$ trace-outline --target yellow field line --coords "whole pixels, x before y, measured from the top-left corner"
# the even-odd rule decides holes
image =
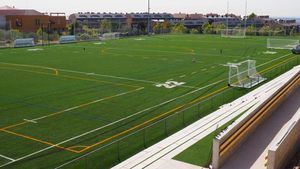
[[[94,79],[87,78],[81,77],[72,76],[68,75],[64,75],[58,74],[58,72],[55,74],[48,73],[44,72],[35,71],[31,70],[20,69],[16,68],[4,67],[0,67],[1,69],[5,69],[18,71],[22,71],[32,73],[45,75],[56,76],[66,78],[78,80],[82,80],[87,81],[103,83],[115,85],[120,86],[125,86],[133,88],[140,88],[141,86],[130,85],[121,83],[117,83],[113,82],[105,81]]]
[[[80,145],[76,145],[78,146],[74,146],[68,147],[68,149],[72,149],[73,150],[77,148],[86,148],[88,146]],[[77,150],[76,150],[75,151],[79,153],[81,152]]]
[[[297,58],[297,56],[295,56],[290,58],[289,58],[283,61],[269,67],[259,72],[259,73],[263,73],[279,65],[280,64],[287,62],[290,60]]]
[[[70,150],[77,153],[80,153],[90,149],[96,146],[107,142],[117,137],[125,134],[130,132],[131,131],[146,125],[162,117],[177,111],[178,110],[188,105],[196,103],[196,102],[204,99],[222,91],[228,88],[228,85],[217,90],[202,97],[200,97],[192,101],[172,109],[171,110],[157,116],[144,122],[133,127],[123,131],[119,133],[105,139],[101,141],[88,146],[85,148],[79,151],[74,150],[66,148],[65,149],[70,151]],[[259,72],[260,73],[270,69],[280,64],[288,61],[294,58],[290,58],[286,60],[278,63],[264,70]],[[44,143],[46,144],[48,143],[48,145],[55,146],[54,144],[46,142]],[[33,138],[31,138],[31,140],[35,140],[42,143],[41,141]],[[0,129],[0,130],[4,131],[8,131],[7,130],[3,129]],[[90,104],[88,104],[83,104],[83,106],[86,106]],[[20,124],[13,125],[11,126],[21,125],[21,122]],[[56,114],[58,113],[54,113],[52,114]],[[223,81],[222,79],[220,82]],[[79,108],[81,106],[80,104]],[[40,73],[42,72],[37,72]],[[93,78],[92,80],[94,80]],[[51,114],[50,115],[51,117]],[[23,123],[24,125],[24,122]]]
[[[28,123],[30,122],[27,121],[23,121],[25,122],[22,122],[8,126],[1,128],[0,129],[0,130],[4,130],[17,127],[18,126]]]
[[[31,140],[37,142],[47,145],[55,147],[60,149],[69,151],[74,153],[78,153],[80,152],[69,148],[67,148],[57,145],[54,144],[49,142],[37,139],[30,136],[28,136],[14,132],[8,130],[2,129],[0,129],[2,131],[6,133],[7,133],[20,137]]]
[[[0,62],[0,64],[11,66],[22,67],[37,68],[39,69],[50,70],[54,71],[54,74],[57,75],[58,75],[58,70],[55,68],[46,67],[42,66],[30,65],[26,65],[18,64],[8,63]]]
[[[113,98],[117,97],[121,94],[117,94],[115,95],[109,96],[104,98],[92,101],[75,106],[56,112],[46,115],[40,118],[34,119],[35,120],[39,120],[45,118],[51,117],[57,115],[70,111],[85,107],[86,107],[93,104],[104,101],[109,100]],[[1,128],[0,129],[0,130],[4,130],[12,128],[29,123],[28,121],[25,121],[17,124],[15,124]],[[135,89],[133,90],[131,90],[126,93],[127,94],[131,93],[137,90]]]
[[[96,146],[102,144],[111,140],[117,137],[125,134],[131,131],[144,126],[160,118],[177,111],[178,110],[190,104],[193,104],[195,100],[193,101],[182,105],[181,105],[166,112],[148,120],[144,122],[126,130],[114,135],[103,140],[99,142],[93,144],[89,146],[88,146],[80,151],[81,152],[83,152]],[[211,93],[197,99],[196,100],[201,99],[199,100],[204,99],[211,96],[212,95],[217,93],[229,87],[227,86],[225,87],[224,87]]]
[[[149,120],[137,125],[133,127],[116,134],[101,141],[91,145],[84,149],[79,152],[83,152],[96,146],[107,142],[119,136],[129,133],[129,132],[145,125],[162,117],[178,110],[186,106],[187,105],[193,104],[199,101],[209,97],[226,89],[230,87],[228,85],[217,90],[202,97],[200,97],[190,102],[177,107],[169,111],[159,115]],[[276,64],[270,67],[272,68],[278,65],[288,61],[292,59],[293,58],[289,58],[289,59],[283,61]],[[259,72],[259,73],[264,72],[267,70],[269,70],[269,68],[268,68]],[[221,83],[224,80],[220,80]]]
[[[88,146],[80,151],[81,152],[83,152],[96,146],[111,140],[117,137],[125,134],[131,131],[141,127],[157,119],[158,119],[163,116],[171,113],[172,112],[176,111],[184,106],[179,106],[169,111],[164,113],[149,120],[135,126],[119,133],[105,139],[99,142],[93,144],[89,146]]]

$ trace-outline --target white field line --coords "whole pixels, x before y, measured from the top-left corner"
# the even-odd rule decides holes
[[[32,153],[17,159],[15,159],[15,160],[0,166],[0,168],[8,165],[17,161],[19,161],[32,156],[40,153],[68,142],[78,138],[84,136],[93,132],[95,132],[104,128],[110,126],[114,124],[125,120],[131,117],[135,116],[144,112],[171,102],[178,99],[194,93],[209,87],[218,83],[220,82],[216,82],[211,84],[197,89],[180,96],[174,98],[167,101],[161,103],[157,105],[150,107],[131,115],[126,117],[119,120],[106,125],[95,129],[82,134],[69,139],[43,149]],[[266,64],[284,57],[291,55],[292,54],[289,54],[282,56],[271,61],[270,61],[258,66],[262,66]],[[72,71],[71,72],[83,74],[87,74],[83,72]],[[71,71],[69,70],[59,69],[57,70],[64,71]],[[109,74],[104,76],[108,76],[109,78]],[[117,78],[121,78],[123,77],[119,77]],[[102,76],[104,75],[99,75]],[[224,80],[226,80],[225,78]],[[147,83],[149,83],[148,81]]]
[[[172,53],[177,54],[181,54],[190,55],[195,53],[187,52],[181,52],[173,51],[159,50],[143,49],[133,49],[127,50],[129,49],[112,48],[107,48],[105,49],[112,50],[127,51],[136,51],[153,52]],[[228,58],[241,58],[241,56],[227,55],[223,55],[208,53],[201,53],[201,56],[216,56],[214,57],[224,56]],[[113,53],[111,54],[115,54],[117,53]],[[121,53],[120,55],[122,55]]]
[[[81,74],[91,76],[108,77],[108,78],[119,79],[123,80],[139,82],[153,84],[157,84],[161,82],[158,82],[146,80],[137,79],[124,77],[109,75],[93,73],[94,72],[84,72],[72,70],[56,68],[53,68],[41,66],[31,65],[19,64],[3,62],[0,62],[0,64],[3,64],[17,66],[27,67],[38,68],[51,70],[56,71],[66,72],[73,73]],[[181,87],[189,88],[198,89],[198,87],[185,85],[181,85]]]
[[[86,106],[90,105],[106,100],[111,99],[117,97],[118,97],[131,93],[144,89],[144,87],[139,88],[134,90],[132,90],[118,94],[104,98],[103,98],[96,100],[93,101],[86,104],[84,105]],[[83,106],[75,106],[70,108],[69,108],[58,112],[54,114],[59,114],[71,111],[82,107]],[[30,121],[35,122],[39,120],[44,119],[53,115],[50,115],[52,114],[40,117],[33,119],[27,121]]]
[[[226,124],[226,122],[230,121],[232,116],[237,116],[251,107],[254,106],[260,102],[256,100],[252,100],[246,104],[241,104],[237,105],[230,110],[226,110],[224,113],[219,115],[219,116],[211,118],[208,122],[206,122],[199,127],[196,128],[177,139],[167,145],[167,146],[156,152],[150,157],[154,157],[161,152],[164,154],[160,156],[160,157],[154,160],[151,164],[155,162],[172,151],[198,136],[199,135],[206,131],[215,126],[217,126],[217,128],[221,127],[220,123]],[[175,146],[177,147],[170,149],[172,150],[167,152],[167,153],[163,152],[166,149],[170,147],[175,145],[177,143],[181,143],[178,145]],[[149,157],[148,157],[131,168],[133,168],[139,165],[149,159]],[[191,139],[188,137],[192,135]]]
[[[1,157],[8,160],[13,161],[17,161],[15,159],[5,156],[1,154],[0,153],[0,157]]]
[[[37,122],[33,120],[23,119],[24,121],[32,123],[37,123]]]
[[[257,66],[257,68],[263,66],[272,62],[280,59],[291,55],[293,54],[291,53],[284,55],[280,57],[274,59],[267,62],[265,62],[262,64]]]
[[[123,49],[111,47],[105,48],[107,50],[122,51],[142,51],[146,52],[167,53],[180,54],[189,55],[194,54],[189,51],[185,52],[176,51],[160,50],[144,49],[133,49],[127,50],[129,49]],[[241,56],[225,55],[221,55],[209,53],[201,53],[202,56],[214,56],[218,57],[219,56],[223,56],[233,58],[241,58]],[[86,47],[87,46],[82,46],[79,45],[75,46],[67,46],[70,48]],[[106,53],[121,55],[125,55],[121,53],[113,53],[105,51],[107,52]],[[100,48],[95,46],[93,47],[88,47],[91,48]]]
[[[159,104],[145,109],[136,113],[126,117],[113,122],[108,124],[84,133],[79,135],[63,141],[54,145],[48,147],[32,153],[27,155],[5,164],[0,166],[0,168],[6,166],[10,164],[24,159],[40,153],[46,151],[50,149],[58,146],[76,139],[92,133],[98,131],[102,129],[110,126],[125,120],[142,113],[144,112],[155,108],[166,104],[178,99],[186,96],[199,91],[206,88],[216,84],[219,82],[216,82],[214,83],[201,88],[195,90],[180,96],[174,98]],[[136,90],[138,90],[137,88]],[[35,118],[34,120],[36,120]]]

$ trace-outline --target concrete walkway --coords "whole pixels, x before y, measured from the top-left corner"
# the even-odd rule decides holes
[[[222,169],[232,169],[236,168],[241,169],[247,169],[251,168],[256,169],[262,169],[267,167],[265,165],[266,161],[267,151],[272,141],[278,133],[284,126],[293,116],[297,111],[300,107],[300,88],[298,88],[273,112],[272,116],[268,118],[265,122],[258,127],[258,128],[246,141],[226,162],[222,167]]]

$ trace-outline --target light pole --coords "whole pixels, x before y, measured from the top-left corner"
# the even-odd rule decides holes
[[[149,36],[150,34],[150,0],[148,0],[148,15],[147,28],[147,32]]]
[[[228,36],[228,35],[229,27],[228,29],[229,25],[229,19],[228,21],[229,17],[228,19],[229,15],[229,1],[227,1],[227,8],[226,21],[226,30],[227,28],[226,32],[226,36]]]
[[[248,5],[247,0],[246,0],[245,5],[245,16],[244,20],[245,19],[244,24],[244,28],[246,31],[247,23],[247,19],[248,15],[247,17],[247,11]]]

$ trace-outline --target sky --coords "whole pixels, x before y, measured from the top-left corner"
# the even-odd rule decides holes
[[[0,6],[7,5],[22,9],[35,9],[41,12],[64,12],[68,15],[72,13],[83,12],[147,12],[147,0],[0,0]],[[165,12],[176,13],[180,12],[185,13],[201,13],[205,14],[209,12],[223,14],[227,12],[227,2],[229,2],[229,12],[241,15],[245,15],[246,0],[151,0],[151,12]],[[260,15],[269,15],[273,17],[300,17],[300,0],[248,0],[248,8],[247,13],[251,13],[253,12]]]

